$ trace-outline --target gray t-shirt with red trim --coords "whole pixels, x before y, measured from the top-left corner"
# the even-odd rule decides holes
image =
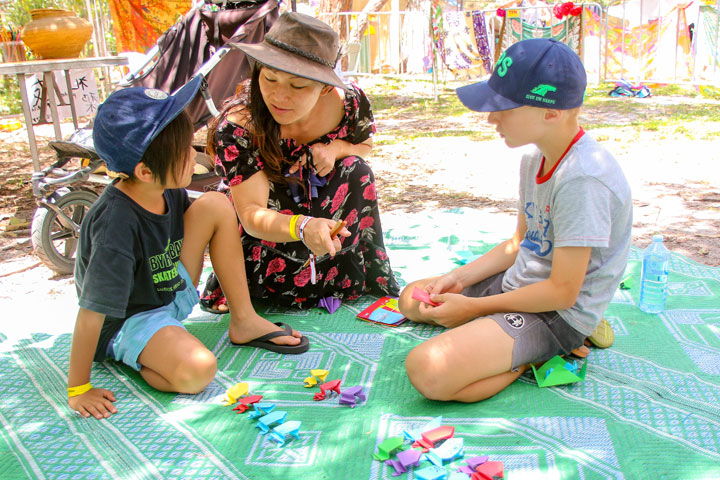
[[[550,278],[554,249],[558,247],[591,247],[590,260],[582,287],[574,307],[557,311],[568,324],[585,335],[591,335],[600,321],[620,282],[626,266],[631,242],[632,214],[632,200],[630,187],[617,161],[605,148],[585,133],[570,149],[548,178],[537,177],[542,164],[543,154],[538,150],[524,156],[521,163],[519,202],[519,214],[525,215],[527,231],[514,264],[505,272],[502,291],[509,291]]]

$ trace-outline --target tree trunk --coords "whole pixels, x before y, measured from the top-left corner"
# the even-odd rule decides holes
[[[333,28],[340,35],[341,44],[346,41],[348,28],[347,25],[347,15],[337,15],[341,12],[346,12],[350,10],[352,6],[352,0],[321,0],[319,7],[319,18]]]
[[[388,0],[370,0],[362,11],[358,16],[356,28],[351,31],[349,42],[352,43],[359,43],[367,28],[368,22],[368,12],[376,12],[381,10],[387,1]]]

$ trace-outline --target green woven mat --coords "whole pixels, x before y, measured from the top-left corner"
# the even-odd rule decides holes
[[[119,413],[104,421],[80,418],[67,410],[65,390],[70,334],[51,335],[40,331],[19,340],[0,331],[0,478],[114,479],[121,478],[256,479],[365,479],[418,478],[412,471],[392,478],[393,469],[371,457],[380,441],[421,426],[439,415],[464,441],[464,456],[485,455],[504,463],[506,479],[720,479],[720,269],[700,265],[673,254],[667,311],[660,315],[645,315],[637,309],[640,251],[633,249],[629,266],[636,288],[618,291],[606,315],[616,334],[615,346],[607,350],[592,350],[584,382],[541,390],[528,374],[495,397],[478,404],[441,403],[425,400],[408,384],[403,365],[407,352],[420,342],[440,332],[440,328],[406,324],[392,330],[355,319],[356,314],[375,299],[369,297],[345,304],[333,315],[318,309],[306,312],[280,310],[267,303],[257,303],[257,309],[273,321],[287,321],[310,338],[311,348],[305,355],[285,356],[253,349],[230,347],[227,338],[228,318],[195,312],[187,327],[218,356],[219,372],[215,381],[200,395],[165,394],[149,389],[136,372],[111,362],[94,367],[93,382],[115,392]],[[444,271],[461,261],[461,252],[482,253],[513,231],[513,222],[469,210],[383,217],[392,263],[404,281]],[[221,405],[224,390],[242,380],[249,383],[251,392],[287,412],[287,420],[301,420],[300,436],[281,448],[260,433],[254,421]],[[328,380],[341,379],[343,387],[363,385],[368,400],[353,409],[339,404],[337,396],[314,402],[318,388],[303,388],[303,379],[315,368],[330,370]],[[459,459],[446,467],[449,473],[466,462]]]

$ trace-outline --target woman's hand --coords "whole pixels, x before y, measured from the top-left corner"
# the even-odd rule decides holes
[[[69,397],[68,403],[70,407],[81,415],[86,418],[93,416],[98,419],[107,418],[118,412],[113,403],[116,399],[112,392],[104,389],[92,388],[92,389],[80,395]]]
[[[338,236],[348,237],[352,234],[344,227],[331,239],[330,233],[336,223],[334,220],[316,217],[309,220],[304,229],[304,244],[317,256],[323,255],[327,253],[333,256],[343,247]]]
[[[313,157],[313,162],[318,176],[323,177],[329,174],[334,168],[335,163],[337,159],[342,157],[342,146],[341,142],[348,143],[341,140],[334,140],[329,144],[317,143],[311,146]]]
[[[307,162],[307,157],[304,153],[300,160],[296,161],[294,164],[289,167],[288,171],[291,175],[295,173],[304,166]]]
[[[318,143],[309,147],[312,151],[314,168],[315,167],[315,174],[320,177],[324,177],[332,171],[339,152],[336,146],[332,146],[337,140],[328,145],[322,143]],[[300,160],[296,161],[288,170],[289,174],[294,174],[301,168],[307,164],[307,155],[303,154]]]

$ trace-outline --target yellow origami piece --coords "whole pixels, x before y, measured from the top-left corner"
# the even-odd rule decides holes
[[[239,398],[248,394],[249,390],[248,382],[243,382],[235,384],[226,391],[226,396],[225,401],[227,402],[226,406],[236,403]]]
[[[304,387],[309,388],[314,386],[317,385],[317,380],[312,376],[311,376],[304,379]]]
[[[313,369],[312,371],[311,369],[311,375],[316,378],[320,381],[324,383],[326,379],[329,372],[328,370],[317,369]]]

